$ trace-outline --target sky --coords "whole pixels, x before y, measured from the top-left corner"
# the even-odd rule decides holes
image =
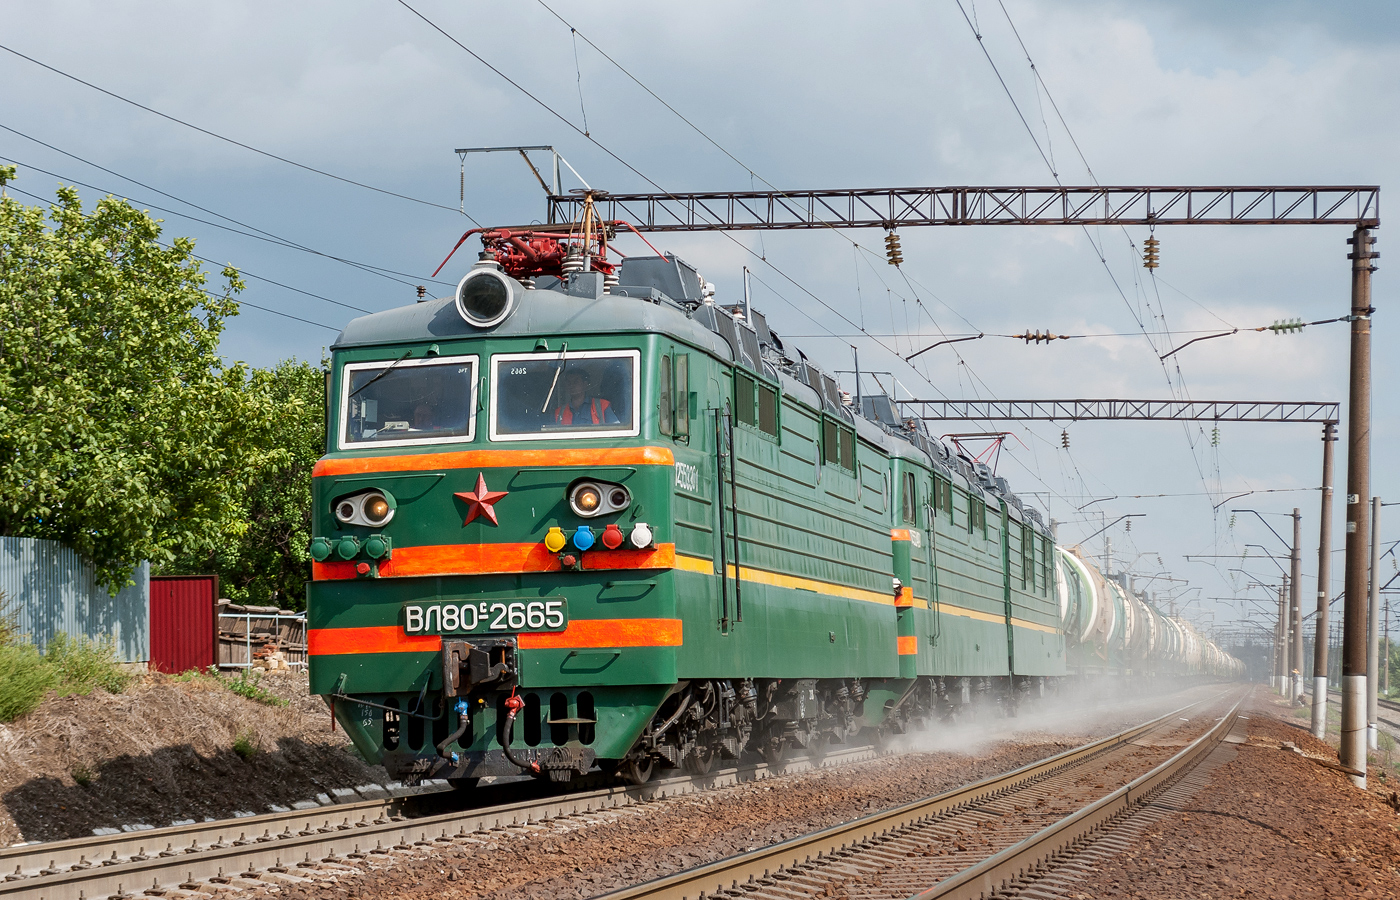
[[[445,297],[475,254],[459,255],[435,281],[429,276],[470,223],[523,224],[545,217],[544,194],[517,155],[455,155],[458,146],[553,145],[592,187],[612,191],[973,185],[1140,184],[1391,184],[1400,164],[1399,11],[1388,3],[1062,0],[654,4],[606,0],[474,4],[434,1],[58,3],[16,5],[0,38],[0,157],[21,166],[14,189],[48,200],[59,183],[77,184],[86,203],[112,192],[165,219],[166,234],[195,237],[199,255],[238,267],[248,280],[244,310],[226,330],[223,354],[262,367],[290,357],[317,361],[350,317],[414,302],[417,284]],[[904,228],[902,269],[886,264],[879,230],[662,235],[652,241],[699,267],[723,303],[741,297],[743,266],[753,269],[753,301],[777,331],[828,370],[851,369],[851,350],[901,398],[1161,398],[1347,401],[1347,325],[1317,325],[1293,335],[1248,332],[1196,344],[1161,363],[1158,355],[1200,334],[1345,315],[1350,305],[1346,226],[1160,227],[1161,268],[1148,273],[1137,256],[1146,228]],[[1321,443],[1313,425],[1110,423],[1011,424],[997,464],[1014,488],[1058,522],[1059,538],[1101,561],[1111,539],[1114,566],[1203,627],[1271,628],[1283,542],[1300,507],[1304,610],[1315,608]],[[1397,373],[1390,279],[1384,257],[1374,282],[1373,494],[1396,498]],[[1017,334],[1028,329],[1092,337],[1039,345],[993,337],[937,348],[910,366],[899,358],[946,336]],[[1342,589],[1346,445],[1338,444],[1331,593]],[[1400,510],[1384,511],[1382,541],[1400,539]],[[1382,579],[1398,571],[1394,551],[1382,563]],[[630,236],[618,243],[626,253],[646,250]]]

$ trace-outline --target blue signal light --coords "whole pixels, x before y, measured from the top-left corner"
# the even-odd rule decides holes
[[[572,542],[577,549],[581,551],[586,551],[595,544],[595,538],[592,531],[588,526],[579,526],[572,537]]]

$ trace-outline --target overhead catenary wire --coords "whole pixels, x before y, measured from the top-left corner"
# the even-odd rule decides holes
[[[582,37],[586,43],[654,99],[727,157],[747,171],[752,182],[757,179],[779,194],[785,196],[784,192],[767,179],[760,176],[749,166],[741,160],[643,82],[639,78],[581,32],[577,28],[542,0],[538,0],[539,4],[570,30],[572,38]],[[887,297],[892,301],[893,296],[899,296],[905,309],[905,331],[881,336],[890,336],[894,338],[896,346],[893,350],[887,345],[883,345],[885,349],[903,357],[903,353],[897,346],[901,334],[912,343],[913,338],[911,334],[907,314],[907,306],[908,298],[891,288],[877,269],[866,259],[877,279],[886,287]],[[919,310],[939,332],[943,333],[942,327],[920,299],[907,272],[899,267],[900,272],[910,293],[914,295],[915,302]],[[878,255],[835,226],[828,224],[830,230],[850,243],[859,255],[863,251],[869,258]],[[981,397],[975,382],[982,382],[984,388],[990,389],[974,371],[964,358],[954,349],[960,369],[966,369],[973,382],[971,386],[974,393]],[[944,394],[925,372],[921,372],[906,357],[902,361],[907,365],[939,394]],[[930,290],[924,288],[931,296],[965,322],[972,324],[964,315]],[[874,340],[879,344],[884,344],[865,328],[863,302],[860,307],[861,322],[856,326],[864,335]],[[791,283],[797,283],[775,266],[771,267]],[[859,269],[857,265],[856,273],[858,298],[862,297],[859,280]],[[797,284],[797,286],[826,306],[826,304],[809,291]],[[808,316],[815,324],[830,331],[825,325]],[[759,253],[759,259],[768,263],[766,253]],[[1045,484],[1037,474],[1032,473],[1033,477]],[[891,308],[891,327],[895,325]],[[851,319],[842,316],[849,324]],[[762,232],[759,232],[760,242],[762,241]],[[754,253],[751,249],[744,247],[750,253]],[[771,286],[764,284],[771,290]],[[784,298],[784,302],[791,303]]]
[[[415,282],[394,276],[403,275],[411,279],[415,276],[365,264],[305,247],[275,236],[267,237],[157,205],[125,197],[123,198],[143,207],[206,225],[246,237],[303,252],[347,265],[370,274],[408,286],[415,286]],[[51,176],[65,182],[114,196],[121,196],[118,192],[108,190],[94,184],[71,178],[37,166],[22,162],[10,156],[0,155],[0,160],[5,160],[23,168]]]
[[[71,159],[185,205],[266,237],[272,241],[281,243],[290,248],[359,268],[414,278],[419,276],[315,250],[308,246],[216,211],[109,168],[1,123],[0,129],[32,142]],[[34,167],[25,166],[61,179],[62,176]],[[160,210],[175,215],[184,215],[175,211]],[[205,221],[184,214],[193,221]],[[206,223],[219,227],[224,227],[214,223]],[[239,234],[236,229],[226,229]],[[93,187],[96,191],[102,188]],[[151,206],[154,210],[160,207]]]
[[[51,72],[117,100],[174,123],[273,160],[344,183],[381,194],[460,214],[464,212],[448,206],[366,183],[288,158],[262,149],[195,124],[136,101],[55,67],[0,43],[0,49]],[[467,214],[474,224],[479,224]]]
[[[209,296],[233,301],[241,306],[246,306],[278,316],[338,332],[343,330],[339,327],[330,325],[259,305],[235,296],[226,296],[200,287],[201,292]],[[4,186],[7,192],[21,195],[42,203],[48,203],[48,199],[16,187],[11,182]],[[215,265],[224,265],[191,253],[192,258]],[[156,243],[169,249],[171,245],[157,240]],[[91,213],[81,212],[80,214],[86,218],[91,218]],[[239,270],[240,276],[249,274]]]

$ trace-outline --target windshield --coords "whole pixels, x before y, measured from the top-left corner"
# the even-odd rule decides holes
[[[474,433],[477,357],[467,356],[349,364],[345,366],[340,443],[342,448],[360,444],[423,444],[471,440]]]
[[[639,433],[637,422],[639,350],[494,355],[492,361],[491,439],[558,438],[597,436],[631,436]]]

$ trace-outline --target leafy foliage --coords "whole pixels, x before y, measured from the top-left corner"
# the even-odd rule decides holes
[[[225,365],[217,351],[225,320],[238,312],[233,296],[244,287],[235,270],[225,267],[222,291],[206,291],[207,278],[185,237],[162,246],[160,224],[125,201],[107,197],[86,213],[74,188],[62,187],[48,211],[0,197],[0,534],[59,540],[93,561],[104,584],[117,589],[137,563],[148,558],[158,567],[182,553],[209,552],[246,532],[245,504],[248,476],[285,456],[271,438],[277,413],[269,395],[241,364]],[[0,167],[0,187],[16,176],[14,167]]]
[[[269,435],[276,451],[266,455],[259,466],[244,475],[248,485],[240,502],[240,514],[248,528],[235,540],[224,541],[211,548],[182,553],[166,568],[183,573],[212,572],[219,574],[221,594],[238,602],[279,605],[296,610],[305,607],[305,581],[310,577],[311,501],[311,472],[324,450],[324,368],[290,359],[272,369],[254,371],[249,387],[267,401],[272,416]]]

